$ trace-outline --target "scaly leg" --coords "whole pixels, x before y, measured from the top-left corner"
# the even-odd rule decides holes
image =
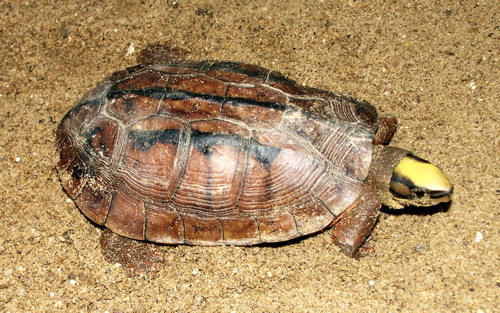
[[[348,209],[337,218],[338,222],[335,223],[332,228],[333,232],[332,235],[334,242],[342,249],[340,250],[349,256],[354,257],[358,249],[370,234],[377,220],[379,214],[379,210],[381,206],[380,200],[378,194],[372,186],[365,184],[358,200]]]

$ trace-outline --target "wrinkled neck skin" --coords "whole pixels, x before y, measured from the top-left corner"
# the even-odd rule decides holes
[[[394,209],[400,209],[405,206],[395,200],[390,191],[390,184],[394,169],[403,158],[410,153],[409,151],[396,147],[375,145],[373,148],[373,153],[372,162],[367,180],[368,183],[374,186],[380,198],[382,204],[386,205]]]

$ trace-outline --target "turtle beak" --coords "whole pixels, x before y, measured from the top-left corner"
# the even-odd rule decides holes
[[[453,192],[453,186],[439,168],[427,161],[408,153],[397,165],[394,169],[390,184],[390,190],[395,200],[405,205],[431,206],[443,202],[447,202],[451,200],[451,196]]]

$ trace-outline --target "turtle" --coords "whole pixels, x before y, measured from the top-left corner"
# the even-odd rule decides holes
[[[377,220],[382,204],[396,209],[408,206],[432,206],[452,200],[453,187],[440,168],[406,150],[388,145],[397,127],[397,120],[392,116],[380,116],[370,103],[348,96],[301,85],[280,73],[257,65],[228,61],[209,60],[201,61],[184,59],[173,49],[157,47],[162,58],[147,56],[153,49],[145,49],[140,64],[114,73],[89,92],[64,116],[57,129],[56,144],[60,159],[56,166],[62,185],[69,196],[88,219],[121,237],[162,244],[219,245],[251,245],[284,242],[331,228],[334,241],[347,256],[354,256],[370,234]]]

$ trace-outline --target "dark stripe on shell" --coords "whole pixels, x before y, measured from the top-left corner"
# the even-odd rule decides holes
[[[211,153],[211,147],[219,145],[228,145],[236,148],[240,148],[242,141],[242,137],[235,134],[215,134],[207,132],[201,132],[193,129],[191,136],[191,141],[195,148],[201,152],[205,155],[209,157]]]
[[[253,72],[247,70],[241,67],[247,64],[237,62],[223,61],[217,61],[210,66],[209,70],[224,70],[230,72],[236,73],[243,74],[250,77],[258,78],[264,80],[269,70],[259,66],[253,65],[252,66],[259,71]]]
[[[261,163],[266,170],[269,170],[271,164],[276,158],[279,154],[281,150],[280,148],[259,144],[255,139],[251,138],[250,143],[250,153],[256,156],[257,160]]]
[[[200,99],[219,104],[225,103],[237,106],[256,106],[283,111],[287,109],[287,105],[282,103],[254,101],[256,100],[241,98],[216,96],[212,95],[194,93],[183,91],[174,90],[167,88],[157,88],[143,89],[115,90],[110,91],[107,97],[109,99],[116,99],[129,94],[137,94],[137,95],[149,97],[157,99],[180,100],[187,100],[195,98]]]
[[[194,147],[209,157],[211,151],[211,147],[218,145],[228,145],[240,149],[244,146],[242,137],[235,134],[216,134],[197,131],[193,131],[191,137]],[[274,160],[280,153],[281,149],[275,147],[264,145],[258,142],[254,138],[250,138],[250,153],[256,156],[257,160],[261,163],[264,168],[269,169]]]
[[[235,134],[216,134],[208,132],[201,132],[193,129],[191,136],[192,145],[198,150],[208,157],[210,157],[212,146],[225,145],[231,146],[237,149],[244,149],[243,137]],[[157,143],[167,143],[178,144],[179,130],[173,129],[156,131],[130,131],[128,137],[134,149],[146,152]],[[264,168],[269,169],[272,163],[280,153],[281,149],[275,147],[264,145],[251,138],[249,147],[250,153],[254,155]]]
[[[130,131],[128,136],[131,143],[134,149],[139,150],[145,152],[150,150],[152,146],[159,142],[162,143],[171,143],[177,145],[180,131],[177,129],[166,129],[168,130],[150,131]]]

